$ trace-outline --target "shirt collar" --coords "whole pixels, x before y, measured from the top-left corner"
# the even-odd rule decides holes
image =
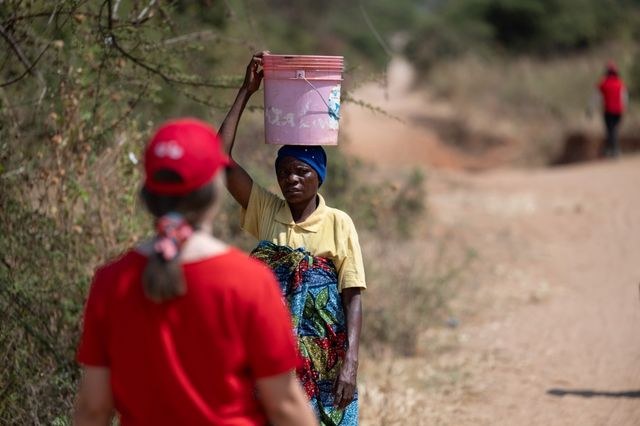
[[[276,221],[286,225],[292,226],[296,225],[306,231],[315,233],[319,231],[322,222],[326,215],[327,207],[324,198],[318,193],[318,205],[312,214],[305,220],[299,223],[295,223],[292,217],[288,204],[284,202],[278,211],[275,217]]]

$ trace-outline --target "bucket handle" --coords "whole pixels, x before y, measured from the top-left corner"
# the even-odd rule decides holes
[[[301,79],[307,82],[307,83],[319,96],[327,108],[329,116],[336,120],[340,120],[340,116],[339,112],[330,106],[316,87],[307,79],[303,70],[297,70],[296,73],[296,78]]]

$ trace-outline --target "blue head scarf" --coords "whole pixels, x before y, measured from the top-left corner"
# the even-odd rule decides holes
[[[290,145],[285,145],[279,149],[275,163],[276,170],[280,161],[285,157],[292,157],[304,162],[314,169],[318,176],[320,186],[326,178],[327,156],[322,146]]]

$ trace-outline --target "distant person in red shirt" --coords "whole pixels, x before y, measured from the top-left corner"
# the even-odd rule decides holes
[[[214,130],[204,123],[191,118],[168,122],[160,128],[147,146],[145,154],[145,179],[142,198],[154,221],[158,235],[96,270],[85,309],[83,330],[77,357],[83,368],[74,415],[75,425],[109,425],[115,410],[122,425],[266,425],[317,425],[315,417],[295,376],[298,360],[291,321],[274,276],[264,265],[212,236],[212,226],[224,188],[222,170],[230,163]]]
[[[620,155],[620,151],[617,138],[617,130],[628,101],[628,95],[624,84],[619,75],[617,67],[614,62],[609,62],[606,68],[605,74],[598,86],[604,117],[604,121],[606,129],[606,136],[605,155],[609,157],[616,157]]]

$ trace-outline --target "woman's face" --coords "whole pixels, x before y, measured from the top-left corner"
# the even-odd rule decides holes
[[[285,199],[290,204],[296,204],[308,202],[312,199],[316,197],[319,186],[319,181],[318,176],[314,169],[306,163],[293,157],[285,157],[279,161],[276,171],[278,183]]]

